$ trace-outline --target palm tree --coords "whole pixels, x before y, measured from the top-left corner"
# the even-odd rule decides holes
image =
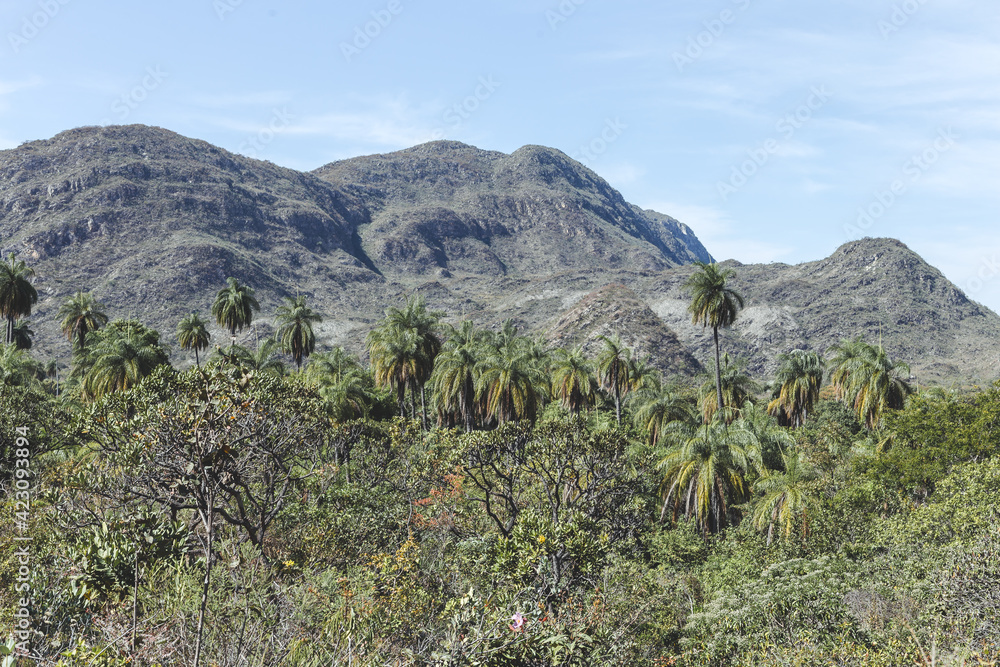
[[[785,428],[779,425],[775,417],[770,414],[764,407],[747,399],[739,410],[739,418],[736,423],[738,427],[751,432],[756,439],[758,448],[756,454],[762,464],[760,470],[767,468],[778,470],[782,469],[782,458],[796,443],[795,437]]]
[[[315,354],[311,357],[310,362],[305,371],[306,378],[311,380],[318,384],[322,384],[329,380],[337,380],[349,374],[363,371],[363,367],[357,357],[347,352],[343,347],[337,346],[328,352]]]
[[[791,353],[779,355],[780,366],[774,379],[777,385],[776,395],[768,406],[768,412],[777,417],[782,423],[795,427],[801,427],[818,399],[824,375],[824,362],[818,354],[801,350],[796,350]]]
[[[206,350],[209,346],[211,336],[204,321],[200,318],[196,312],[192,312],[190,315],[182,319],[179,323],[177,331],[178,340],[182,349],[193,349],[196,356],[196,366],[200,367],[199,350]]]
[[[637,391],[630,396],[629,404],[633,405],[632,414],[636,426],[647,433],[647,441],[652,445],[659,444],[669,423],[677,422],[691,426],[696,419],[692,401],[671,388],[661,386],[657,384]]]
[[[303,358],[308,356],[315,350],[315,339],[312,324],[321,322],[323,318],[305,304],[305,296],[298,296],[294,299],[285,297],[285,304],[277,309],[276,319],[280,324],[275,334],[285,352],[291,354],[297,365],[297,369],[301,371]]]
[[[212,315],[216,317],[217,323],[229,331],[234,342],[235,340],[236,332],[241,331],[252,323],[254,311],[260,311],[260,306],[254,296],[254,290],[247,286],[241,285],[237,279],[230,276],[227,280],[227,287],[219,291],[212,306]]]
[[[604,346],[597,359],[598,370],[601,383],[605,390],[611,392],[615,402],[617,424],[621,425],[621,400],[631,389],[629,366],[631,359],[632,351],[624,345],[618,336],[611,338],[599,335],[599,339],[603,341]]]
[[[78,291],[61,306],[57,315],[62,318],[61,329],[69,341],[76,340],[76,347],[81,354],[85,353],[85,340],[88,332],[97,330],[108,323],[108,318],[104,311],[104,306],[95,299],[91,293]]]
[[[802,452],[797,451],[783,455],[784,472],[767,471],[754,485],[754,491],[761,495],[754,501],[752,520],[755,529],[762,530],[767,526],[767,545],[772,543],[775,525],[781,526],[784,537],[790,536],[795,522],[801,517],[803,537],[808,534],[809,511],[817,504],[815,495],[816,490],[812,482],[818,478],[818,473]]]
[[[11,343],[15,345],[18,349],[28,351],[32,346],[34,333],[30,326],[30,320],[26,319],[18,319],[11,330]]]
[[[859,363],[859,359],[869,346],[859,335],[850,340],[844,339],[830,349],[834,356],[828,361],[831,373],[831,381],[837,399],[847,402],[853,401],[845,401],[851,370]]]
[[[404,413],[405,392],[408,387],[411,392],[411,410],[415,413],[415,396],[420,393],[422,423],[426,430],[426,404],[424,388],[433,371],[435,359],[443,345],[435,330],[442,313],[428,310],[422,297],[408,299],[404,309],[388,308],[385,317],[367,338],[366,345],[375,372],[376,380],[381,386],[394,387],[400,406],[401,417]]]
[[[516,344],[492,351],[480,364],[480,371],[475,386],[478,399],[483,401],[483,407],[486,417],[501,423],[526,419],[533,422],[537,417],[539,406],[544,402],[547,379],[531,349],[525,344],[520,348]]]
[[[717,422],[692,429],[679,429],[671,434],[674,444],[658,464],[664,475],[663,485],[664,491],[661,521],[669,506],[673,505],[674,521],[681,510],[689,518],[693,516],[704,534],[719,532],[726,524],[730,501],[740,501],[745,494],[744,477],[752,467],[759,465],[754,453],[757,447],[753,434],[742,428],[729,428]]]
[[[285,375],[285,367],[280,358],[280,351],[278,342],[272,338],[262,339],[255,351],[237,344],[233,344],[224,349],[217,347],[217,353],[223,364],[231,366],[236,369],[236,375],[254,373],[281,376]]]
[[[5,342],[13,343],[13,330],[15,320],[22,316],[26,317],[30,315],[32,305],[37,302],[37,292],[30,282],[30,278],[34,276],[34,270],[27,266],[24,261],[15,261],[15,253],[9,253],[9,263],[0,263],[0,317],[4,317],[7,321]]]
[[[319,392],[332,406],[335,419],[345,421],[367,415],[377,399],[374,393],[374,384],[370,376],[361,366],[356,357],[347,353],[343,348],[337,347],[330,352],[313,355],[304,373],[306,380],[319,388]]]
[[[408,388],[415,387],[420,361],[418,334],[410,329],[398,329],[384,323],[371,331],[366,338],[366,347],[377,386],[389,387],[396,396],[400,417],[405,417],[405,395]],[[411,405],[415,411],[415,401],[411,393]]]
[[[722,355],[722,371],[715,370],[714,378],[707,378],[699,390],[699,400],[704,423],[710,423],[717,415],[718,409],[717,396],[721,393],[723,399],[721,415],[725,423],[730,424],[737,416],[738,408],[755,396],[761,389],[758,383],[752,379],[746,371],[747,361],[742,358],[732,359],[727,353]]]
[[[430,382],[440,410],[446,413],[457,413],[463,421],[466,432],[470,432],[473,427],[476,410],[476,382],[479,376],[484,355],[484,346],[473,340],[452,347],[450,339],[443,352],[437,357]]]
[[[915,391],[907,380],[911,370],[907,364],[891,360],[881,345],[874,346],[857,341],[842,341],[840,345],[835,347],[835,356],[831,363],[834,384],[846,405],[852,407],[858,419],[870,429],[874,429],[881,421],[887,409],[903,409],[907,397]]]
[[[553,398],[561,401],[564,407],[574,414],[578,414],[580,410],[594,404],[597,396],[598,386],[591,363],[585,358],[581,345],[570,351],[560,349],[556,350],[553,355],[551,381]]]
[[[683,288],[690,293],[692,300],[688,310],[692,317],[692,323],[712,327],[715,346],[715,362],[717,402],[718,407],[724,405],[722,387],[719,336],[719,329],[729,327],[734,323],[739,311],[744,307],[744,300],[741,294],[727,285],[727,281],[735,276],[735,271],[731,268],[722,270],[714,263],[695,262],[698,268],[686,281]]]
[[[90,352],[96,360],[84,378],[83,387],[85,395],[91,398],[98,398],[113,391],[121,391],[135,386],[158,366],[166,362],[165,354],[160,346],[148,345],[143,339],[117,336],[100,341]]]
[[[42,371],[41,365],[30,356],[26,351],[19,349],[13,344],[0,344],[0,385],[13,386],[24,386],[34,383]]]

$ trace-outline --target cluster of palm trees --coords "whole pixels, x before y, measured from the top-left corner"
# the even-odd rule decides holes
[[[745,371],[745,364],[719,353],[719,329],[733,325],[745,301],[728,283],[735,272],[702,263],[685,285],[692,297],[689,309],[694,323],[713,327],[716,357],[714,384],[708,379],[699,391],[702,423],[697,425],[689,413],[677,412],[667,423],[643,423],[654,441],[667,447],[659,465],[663,473],[663,514],[672,507],[675,520],[679,513],[693,519],[705,534],[723,529],[733,504],[749,502],[753,524],[773,539],[776,525],[786,537],[800,524],[802,536],[808,534],[809,512],[816,502],[817,469],[795,445],[786,427],[802,427],[819,399],[825,375],[829,373],[835,397],[845,403],[870,430],[879,426],[887,410],[901,408],[913,390],[908,381],[909,366],[891,360],[881,345],[871,345],[858,338],[842,341],[832,349],[834,356],[828,364],[815,352],[800,350],[781,355],[766,411],[753,402],[762,389]],[[645,414],[653,404],[646,405],[636,415]]]
[[[240,372],[285,373],[280,353],[289,354],[304,379],[316,386],[341,421],[368,415],[377,407],[393,403],[396,413],[422,421],[471,431],[513,421],[535,421],[548,404],[578,415],[605,401],[621,425],[626,408],[648,444],[661,452],[659,467],[663,475],[663,512],[691,517],[706,534],[724,529],[734,505],[750,501],[753,523],[773,538],[776,526],[786,537],[799,521],[806,534],[816,469],[795,445],[788,429],[804,426],[818,401],[828,373],[834,398],[843,401],[870,430],[879,426],[887,410],[902,408],[911,389],[907,365],[891,361],[883,348],[856,338],[838,343],[829,362],[813,351],[797,350],[782,355],[767,401],[757,402],[767,391],[747,374],[745,361],[721,353],[720,330],[733,325],[746,301],[731,284],[735,271],[700,262],[684,286],[690,294],[691,323],[712,328],[716,363],[695,396],[668,383],[617,337],[600,336],[602,350],[591,360],[582,349],[551,349],[543,339],[523,335],[509,319],[496,331],[476,327],[470,320],[454,326],[441,323],[444,313],[429,310],[421,298],[409,299],[403,308],[390,308],[365,340],[369,366],[340,348],[316,355],[314,325],[322,321],[301,296],[286,298],[275,314],[276,332],[252,350],[236,343],[236,334],[249,327],[260,308],[253,289],[230,277],[210,307],[216,323],[230,333],[230,345],[218,346],[211,362]],[[74,373],[86,399],[132,387],[169,359],[157,332],[132,319],[109,322],[103,305],[87,292],[77,292],[60,307],[61,329],[73,345]],[[31,335],[26,318],[38,296],[31,284],[32,270],[12,255],[0,265],[0,313],[6,320],[6,344],[0,347],[0,381],[13,385],[25,377],[59,373],[54,364],[44,370],[26,354]],[[179,322],[176,335],[182,349],[194,351],[196,366],[212,342],[207,323],[194,311]]]
[[[457,326],[439,324],[443,313],[428,311],[422,299],[410,299],[404,308],[389,308],[384,319],[368,334],[366,345],[375,384],[392,392],[399,416],[419,417],[426,427],[428,416],[427,392],[430,388],[432,411],[440,425],[464,427],[466,431],[514,421],[534,421],[547,403],[556,402],[573,414],[593,407],[603,396],[615,404],[617,421],[621,424],[623,399],[634,391],[659,387],[660,382],[646,361],[637,360],[619,338],[600,337],[604,347],[595,361],[585,357],[581,346],[571,350],[550,348],[544,340],[521,335],[512,321],[505,321],[497,331],[477,328],[470,320]]]
[[[78,291],[60,306],[61,329],[73,346],[73,371],[69,377],[79,382],[83,397],[92,398],[134,386],[159,366],[168,363],[167,349],[160,344],[158,333],[135,320],[116,320],[110,323],[104,306],[90,293]],[[233,278],[228,278],[226,287],[219,291],[211,308],[216,322],[230,333],[233,342],[225,348],[218,348],[216,356],[221,363],[228,363],[242,370],[283,373],[285,368],[278,355],[282,352],[289,354],[300,370],[304,361],[316,348],[312,325],[322,320],[307,304],[304,297],[287,298],[276,314],[277,330],[273,339],[264,339],[254,351],[235,343],[236,334],[251,325],[254,315],[260,308],[252,289]],[[57,378],[58,366],[54,361],[45,369],[27,354],[33,333],[26,318],[37,299],[37,293],[30,281],[35,272],[11,254],[6,262],[0,263],[0,314],[6,321],[5,343],[0,350],[0,381],[6,384],[26,384],[47,376]],[[207,324],[195,311],[178,323],[177,334],[181,348],[194,351],[196,365],[201,366],[200,352],[208,349],[212,338]]]
[[[653,442],[658,441],[664,424],[681,415],[679,395],[616,337],[601,337],[603,348],[595,359],[587,359],[581,348],[550,350],[543,340],[521,335],[510,320],[497,331],[477,329],[472,322],[441,326],[442,313],[428,310],[422,299],[410,299],[403,308],[391,308],[365,340],[371,372],[340,348],[316,359],[305,375],[331,397],[338,397],[338,410],[345,415],[365,415],[379,399],[379,387],[392,393],[398,414],[421,418],[426,428],[430,413],[443,425],[461,425],[467,430],[512,421],[535,420],[546,403],[557,402],[573,414],[591,408],[603,399],[613,403],[618,424],[627,401]],[[912,390],[905,378],[910,369],[889,359],[882,346],[872,346],[858,338],[833,347],[834,357],[827,366],[816,352],[797,350],[781,356],[768,411],[784,426],[801,427],[817,402],[825,373],[829,370],[836,397],[849,405],[869,428],[875,428],[886,410],[899,408]],[[74,372],[89,397],[132,386],[168,359],[156,333],[131,319],[109,327],[105,308],[90,293],[77,292],[59,308],[63,332],[73,344]],[[693,323],[712,328],[715,347],[714,381],[706,380],[699,391],[698,406],[702,422],[732,424],[744,402],[754,399],[763,389],[746,372],[745,361],[720,354],[720,332],[734,323],[746,301],[731,284],[735,271],[700,262],[684,286],[691,298],[689,309]],[[317,344],[313,327],[323,319],[306,304],[305,296],[287,297],[276,313],[277,331],[253,350],[236,343],[236,335],[251,325],[260,307],[253,290],[230,276],[210,307],[216,323],[231,334],[230,345],[216,348],[214,359],[240,369],[283,374],[280,353],[289,354],[300,371]],[[12,255],[0,265],[0,313],[6,320],[6,342],[21,351],[31,347],[31,331],[26,319],[38,297],[30,281],[34,271]],[[212,341],[207,323],[194,311],[179,322],[177,336],[181,349],[194,351],[196,366]],[[15,358],[15,351],[6,351],[7,368],[30,366],[30,357]],[[428,411],[428,387],[433,397]]]

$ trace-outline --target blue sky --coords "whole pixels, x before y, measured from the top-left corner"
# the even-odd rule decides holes
[[[1000,5],[994,0],[841,0],[825,3],[784,0],[675,0],[664,3],[629,0],[481,0],[477,2],[382,0],[336,3],[260,0],[175,0],[160,3],[69,0],[0,0],[0,147],[7,148],[81,125],[134,122],[155,125],[282,165],[307,170],[341,158],[396,150],[441,137],[508,153],[527,143],[557,147],[588,165],[636,204],[668,213],[690,225],[717,259],[793,263],[826,257],[843,242],[865,235],[898,237],[936,266],[972,298],[1000,311],[1000,29]]]

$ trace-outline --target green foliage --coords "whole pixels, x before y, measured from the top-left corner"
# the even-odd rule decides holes
[[[155,516],[146,514],[122,521],[110,526],[107,522],[89,528],[77,539],[77,543],[70,550],[71,557],[78,569],[72,580],[72,592],[88,604],[97,604],[124,594],[127,590],[131,589],[138,574],[135,569],[157,561],[177,559],[187,552],[188,527],[180,521],[165,521]]]
[[[912,397],[906,408],[888,415],[886,420],[887,450],[868,457],[859,462],[858,470],[886,488],[923,500],[934,492],[936,481],[947,475],[957,466],[967,461],[981,461],[1000,452],[1000,389],[994,388],[969,399],[950,397],[940,398],[924,396]]]
[[[685,664],[714,665],[739,664],[740,657],[749,655],[762,646],[795,646],[819,641],[826,642],[845,635],[853,641],[864,642],[865,638],[843,601],[845,595],[859,585],[858,572],[846,561],[826,556],[816,559],[794,559],[777,563],[766,568],[754,579],[715,594],[702,611],[689,617],[681,644],[684,649]]]

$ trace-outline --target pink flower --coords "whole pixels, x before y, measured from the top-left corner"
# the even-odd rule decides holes
[[[525,620],[523,616],[520,612],[515,612],[511,618],[511,623],[509,627],[513,631],[518,632],[522,631],[524,626]]]

